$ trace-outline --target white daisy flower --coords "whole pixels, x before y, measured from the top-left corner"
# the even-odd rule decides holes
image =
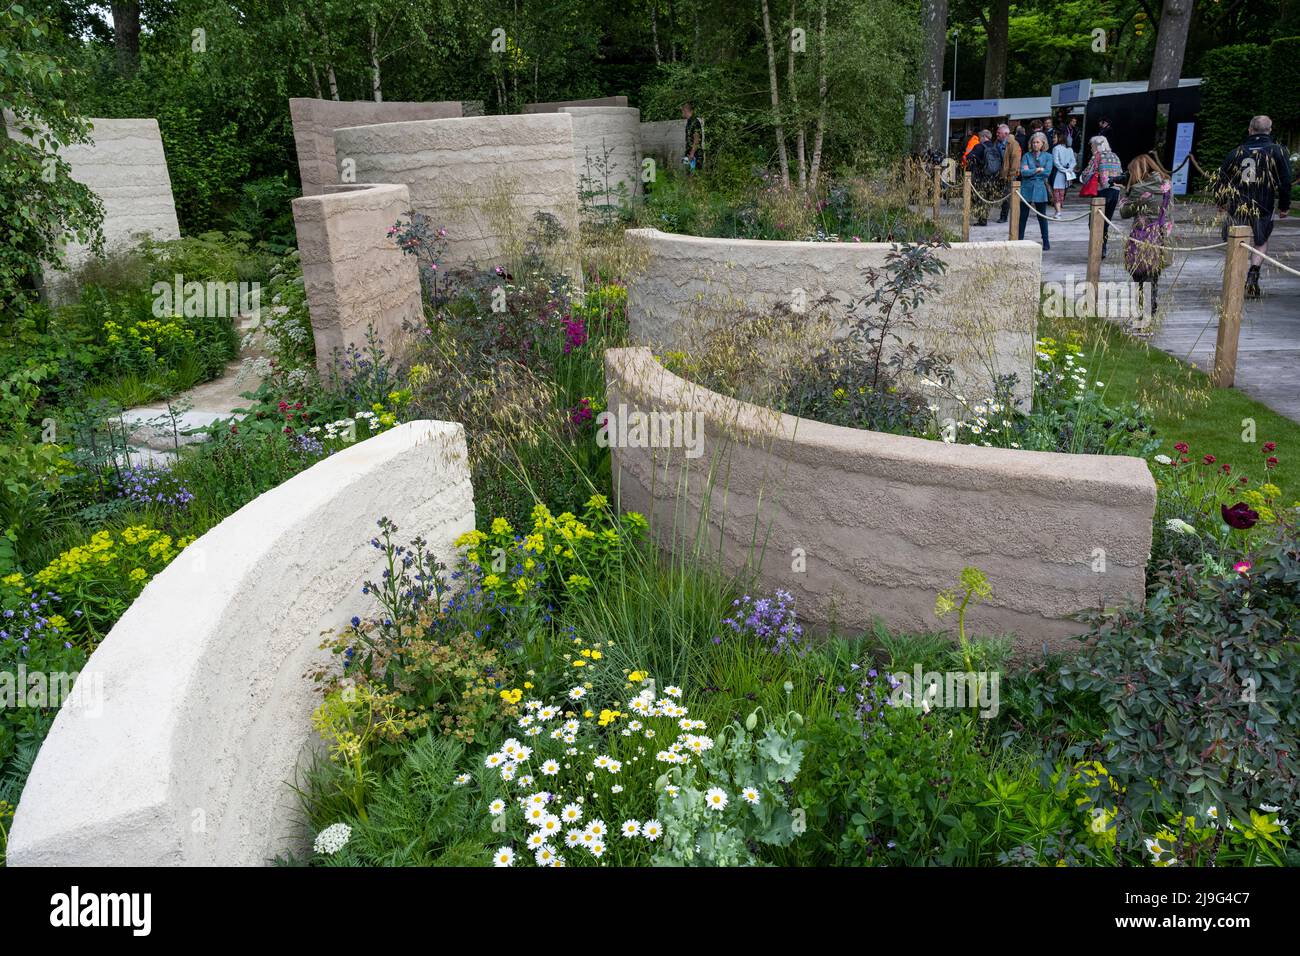
[[[652,842],[658,839],[662,834],[662,824],[656,819],[649,819],[643,824],[641,830],[642,835],[648,840]]]
[[[568,803],[562,809],[560,815],[563,821],[567,823],[577,823],[582,819],[583,813],[582,807],[576,803]]]
[[[471,779],[471,775],[467,773],[462,773],[455,778],[454,783],[458,786],[463,786],[469,783]]]
[[[744,801],[752,805],[757,805],[760,801],[760,794],[755,788],[747,787],[742,790],[740,795]]]
[[[504,812],[506,805],[502,799],[499,798],[492,801],[488,807],[488,812],[493,816],[499,816]]]
[[[536,849],[535,858],[537,865],[541,867],[550,867],[555,865],[558,858],[554,849],[549,844],[544,844]]]
[[[553,776],[558,774],[560,768],[558,762],[553,759],[544,761],[541,767],[541,773],[548,776]]]
[[[629,839],[637,837],[640,833],[641,825],[640,821],[633,819],[629,819],[622,824],[620,829],[623,836]]]
[[[724,790],[715,787],[708,790],[705,795],[706,806],[714,810],[720,811],[725,809],[728,804],[728,797]]]
[[[512,866],[514,859],[514,850],[509,846],[500,848],[495,852],[494,859],[494,866],[499,867],[508,867]]]

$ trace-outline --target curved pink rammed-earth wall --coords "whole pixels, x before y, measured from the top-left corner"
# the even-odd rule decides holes
[[[785,415],[734,400],[689,383],[664,369],[644,347],[606,351],[607,400],[610,413],[687,412],[702,415],[703,442],[691,452],[681,447],[612,447],[615,491],[620,507],[646,513],[662,546],[693,544],[729,571],[753,570],[759,590],[787,589],[796,596],[802,617],[853,633],[880,621],[896,631],[923,632],[946,628],[933,614],[936,593],[954,586],[963,567],[978,566],[992,583],[992,595],[968,612],[968,634],[1013,634],[1017,650],[1068,650],[1085,627],[1074,615],[1088,609],[1142,601],[1155,505],[1155,485],[1145,461],[1134,457],[1061,454],[958,445],[835,426]]]

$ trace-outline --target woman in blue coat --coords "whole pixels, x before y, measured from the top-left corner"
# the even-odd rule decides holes
[[[1022,157],[1020,170],[1021,176],[1020,191],[1023,198],[1036,211],[1041,233],[1043,251],[1051,250],[1046,212],[1049,204],[1049,187],[1054,167],[1053,160],[1048,148],[1046,137],[1040,131],[1030,138],[1029,149]],[[1018,238],[1024,240],[1029,210],[1022,207],[1018,230]]]

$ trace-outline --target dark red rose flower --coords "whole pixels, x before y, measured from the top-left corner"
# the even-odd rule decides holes
[[[1262,449],[1265,453],[1270,453],[1276,450],[1276,443],[1271,441],[1263,444]]]
[[[1175,450],[1181,453],[1187,453],[1189,450],[1189,445],[1185,442],[1179,442],[1174,445]]]
[[[1216,457],[1210,454],[1206,454],[1203,458],[1203,463],[1207,464],[1212,464],[1216,462]]]
[[[1227,475],[1231,473],[1231,466],[1226,463],[1221,466],[1221,470],[1223,474]]]
[[[1221,505],[1221,514],[1224,520],[1230,527],[1240,530],[1247,530],[1254,526],[1259,520],[1259,514],[1244,503],[1239,502],[1231,506]]]
[[[1270,469],[1275,468],[1279,462],[1278,458],[1271,456],[1266,461],[1266,467]]]

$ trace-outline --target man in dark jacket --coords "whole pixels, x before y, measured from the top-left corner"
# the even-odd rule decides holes
[[[977,135],[977,142],[966,155],[967,168],[971,175],[973,189],[977,194],[972,201],[972,213],[975,225],[986,226],[988,220],[989,204],[979,197],[993,198],[1001,196],[999,179],[1001,170],[1001,157],[992,141],[992,133],[987,129],[983,129]]]
[[[1227,154],[1218,174],[1217,192],[1219,205],[1226,213],[1222,234],[1226,241],[1228,225],[1249,225],[1252,230],[1252,247],[1260,252],[1266,252],[1269,238],[1273,229],[1273,215],[1276,210],[1279,218],[1288,217],[1291,197],[1292,177],[1287,153],[1271,139],[1271,118],[1261,115],[1250,120],[1247,140]],[[1250,298],[1260,297],[1259,278],[1263,258],[1253,254],[1246,281],[1246,295]]]
[[[687,102],[682,105],[682,116],[686,120],[685,133],[684,156],[683,163],[691,174],[703,171],[704,165],[703,131],[702,122],[694,113],[692,102]]]

